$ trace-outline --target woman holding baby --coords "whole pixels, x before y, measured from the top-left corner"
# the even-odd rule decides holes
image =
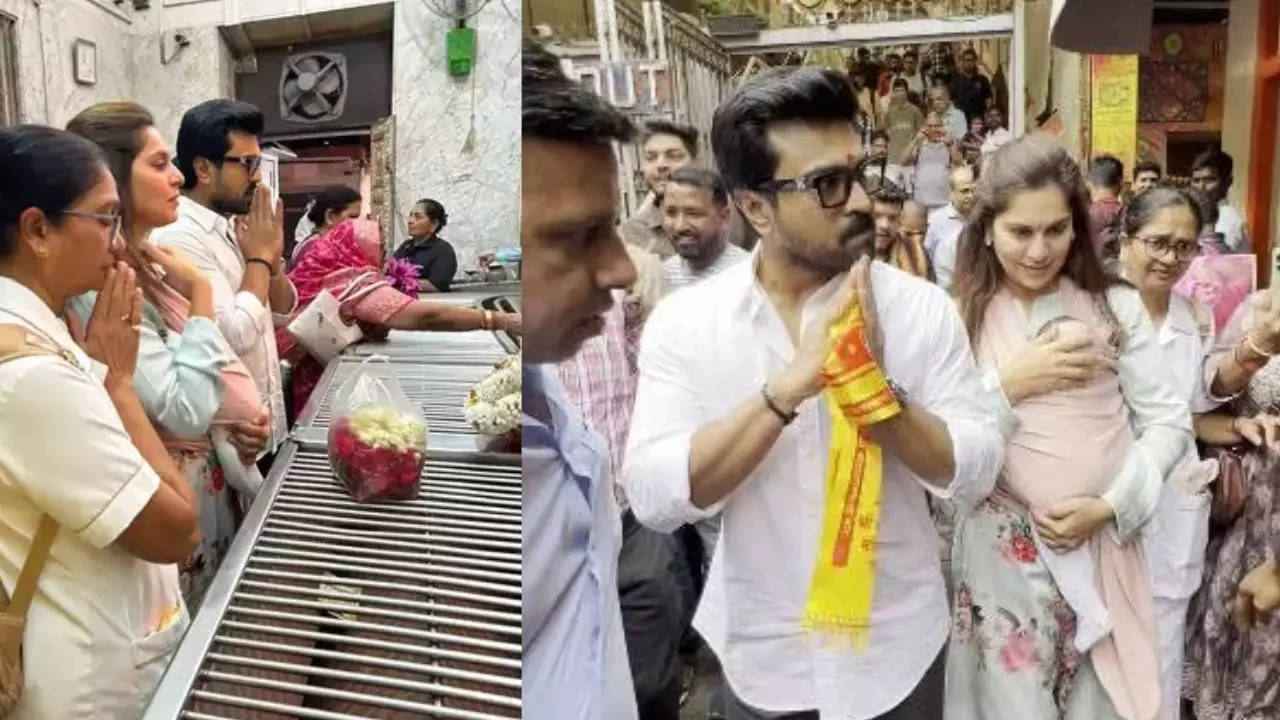
[[[1078,167],[1052,139],[1032,134],[998,150],[978,189],[978,200],[960,240],[955,292],[979,364],[984,369],[1007,441],[1005,466],[994,492],[977,506],[959,508],[952,558],[955,589],[953,629],[948,661],[946,715],[949,720],[1157,718],[1162,706],[1156,612],[1142,550],[1142,531],[1157,510],[1166,476],[1185,459],[1192,429],[1186,398],[1170,374],[1156,370],[1167,364],[1138,291],[1104,273],[1089,241],[1088,195]]]

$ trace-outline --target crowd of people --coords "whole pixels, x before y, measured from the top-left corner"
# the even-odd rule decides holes
[[[1196,158],[1189,188],[1166,182],[1159,164],[1139,163],[1129,184],[1115,157],[1078,163],[1049,133],[1014,138],[1001,125],[967,50],[951,83],[933,83],[905,56],[882,111],[874,104],[883,79],[810,67],[771,69],[743,83],[716,110],[708,138],[714,161],[699,165],[699,130],[663,122],[639,129],[647,196],[641,213],[618,224],[616,165],[611,145],[636,139],[629,119],[563,75],[554,56],[526,40],[523,71],[525,314],[531,328],[525,348],[524,708],[531,718],[678,718],[701,643],[719,662],[708,718],[991,720],[1002,718],[1259,720],[1280,716],[1277,675],[1280,507],[1271,501],[1278,475],[1280,302],[1266,289],[1246,299],[1222,328],[1203,304],[1173,291],[1195,257],[1250,251],[1239,214],[1227,201],[1232,159],[1213,149]],[[831,368],[857,360],[857,377],[880,378],[875,394],[857,401]],[[906,98],[912,91],[931,95],[927,116]],[[888,419],[857,409],[875,399]],[[873,113],[884,125],[861,132]]]
[[[82,111],[62,130],[32,124],[0,129],[0,528],[0,581],[5,589],[3,699],[18,698],[9,719],[137,720],[225,556],[276,452],[288,436],[290,413],[299,410],[322,367],[296,345],[286,327],[325,289],[339,298],[343,319],[373,336],[386,330],[503,330],[520,333],[520,316],[419,299],[419,291],[446,291],[456,264],[438,245],[419,282],[415,271],[390,276],[385,241],[377,222],[359,219],[358,193],[324,193],[314,233],[290,268],[286,265],[282,210],[260,179],[262,116],[255,106],[232,100],[209,100],[185,112],[173,150],[146,109],[128,101],[97,104]],[[444,225],[443,208],[426,200],[409,218],[414,243],[403,257],[413,263]],[[20,639],[22,671],[15,675],[6,650]],[[295,366],[290,408],[281,357]]]

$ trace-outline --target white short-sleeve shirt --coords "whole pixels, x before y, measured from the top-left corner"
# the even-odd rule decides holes
[[[35,294],[15,281],[0,276],[0,323],[24,326],[72,353],[77,363],[51,356],[21,358],[0,364],[0,583],[11,594],[42,514],[49,513],[60,525],[29,613],[24,642],[25,689],[11,720],[135,720],[141,715],[188,623],[175,566],[146,563],[120,550],[114,543],[156,492],[160,479],[134,446],[102,383],[103,370],[77,347],[63,324]]]

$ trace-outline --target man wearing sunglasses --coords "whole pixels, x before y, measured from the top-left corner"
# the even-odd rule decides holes
[[[926,493],[972,503],[990,492],[1003,459],[1003,442],[957,312],[941,289],[870,258],[874,245],[870,198],[879,180],[861,166],[852,87],[840,73],[808,66],[772,69],[748,81],[715,112],[711,139],[718,167],[743,213],[762,239],[750,259],[664,300],[648,320],[639,358],[640,376],[623,471],[625,490],[639,521],[661,532],[720,513],[722,530],[694,625],[720,660],[728,685],[728,720],[762,718],[936,720],[942,717],[943,649],[949,630],[948,608]],[[871,356],[903,408],[900,415],[861,429],[884,453],[879,521],[874,542],[859,543],[859,552],[874,552],[874,593],[866,623],[866,648],[839,636],[827,644],[802,625],[823,526],[826,476],[832,428],[820,369],[831,348],[827,330],[837,314],[856,302],[862,312]]]
[[[183,196],[179,201],[179,220],[152,233],[154,243],[180,248],[211,281],[216,321],[225,338],[249,370],[263,399],[264,411],[254,434],[236,433],[232,440],[241,448],[256,449],[264,472],[288,431],[279,360],[275,341],[274,320],[290,315],[296,307],[296,290],[283,271],[283,212],[279,205],[271,207],[270,189],[261,184],[260,164],[262,156],[258,138],[265,124],[260,110],[247,103],[217,98],[195,106],[183,116],[177,141],[177,165],[184,177]]]

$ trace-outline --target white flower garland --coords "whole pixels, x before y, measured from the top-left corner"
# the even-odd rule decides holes
[[[519,427],[522,406],[521,401],[521,357],[517,354],[508,356],[494,365],[493,371],[474,385],[463,408],[464,416],[482,435],[502,435]]]

